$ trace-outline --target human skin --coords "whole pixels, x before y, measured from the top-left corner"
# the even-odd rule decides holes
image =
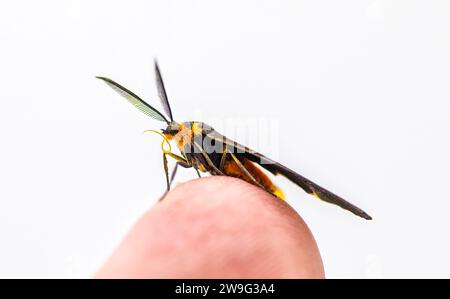
[[[195,180],[180,184],[171,190],[166,197],[143,215],[137,222],[111,256],[96,274],[96,278],[324,278],[324,270],[320,254],[313,236],[302,218],[285,202],[252,185],[238,179],[227,177],[215,176]]]

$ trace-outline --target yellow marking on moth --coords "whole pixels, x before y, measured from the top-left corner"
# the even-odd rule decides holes
[[[196,165],[198,170],[202,172],[206,172],[206,169],[203,164],[196,163],[198,164]]]
[[[203,129],[202,128],[198,123],[193,123],[192,126],[192,131],[194,135],[198,135],[202,134]]]
[[[283,200],[285,200],[286,199],[284,194],[281,189],[277,188],[273,191],[273,194]]]
[[[320,199],[320,197],[319,196],[314,190],[312,194],[315,198]]]
[[[189,144],[191,143],[193,138],[191,129],[186,127],[184,124],[179,124],[179,130],[177,134],[176,135],[171,137],[171,139],[174,138],[176,142],[178,148],[182,151],[184,150],[185,145]]]
[[[174,136],[174,135],[166,133],[164,133],[164,137],[165,136],[167,140],[172,140]]]

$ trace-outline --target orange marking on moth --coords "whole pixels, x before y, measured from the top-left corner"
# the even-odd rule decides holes
[[[275,185],[267,175],[252,162],[245,158],[239,158],[240,162],[255,179],[262,186],[268,191],[279,198],[284,199],[284,195],[282,191]],[[231,157],[226,159],[224,166],[224,172],[226,175],[242,179],[249,183],[254,185],[254,182],[242,171],[234,160]]]

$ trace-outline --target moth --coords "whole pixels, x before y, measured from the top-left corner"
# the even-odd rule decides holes
[[[98,76],[97,78],[103,81],[143,113],[158,121],[165,123],[165,127],[160,132],[153,130],[147,130],[158,133],[164,138],[161,144],[165,177],[168,191],[175,177],[178,167],[191,168],[195,169],[200,178],[200,172],[233,177],[241,179],[260,188],[281,199],[285,198],[283,192],[275,185],[270,177],[262,169],[274,176],[281,175],[285,177],[301,188],[307,193],[326,202],[336,205],[356,215],[368,220],[373,219],[366,212],[335,194],[322,187],[287,167],[259,153],[224,136],[205,123],[195,121],[179,122],[174,121],[171,108],[158,64],[155,59],[154,64],[156,83],[159,97],[166,116],[131,91],[109,78]],[[168,157],[172,158],[177,161],[169,179],[168,162]],[[173,152],[171,142],[175,144],[179,151],[179,155]]]

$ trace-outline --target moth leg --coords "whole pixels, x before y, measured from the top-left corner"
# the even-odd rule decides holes
[[[178,156],[174,154],[174,156],[175,156],[179,157],[177,159],[180,163],[179,165],[185,168],[189,168],[192,167],[192,166],[189,161],[185,158]],[[198,169],[194,167],[195,170],[199,178],[201,178],[201,177],[200,173]],[[186,165],[183,165],[184,164]]]
[[[189,168],[192,166],[188,164],[183,162],[176,162],[176,163],[172,171],[172,172],[169,182],[170,187],[175,177],[177,172],[178,166],[180,166],[184,168]]]
[[[220,175],[224,175],[224,173],[215,166],[212,162],[207,153],[194,141],[193,143],[195,148],[197,148],[203,156],[208,164],[216,173]]]
[[[168,155],[175,159],[177,162],[172,172],[172,177],[174,178],[178,166],[184,167],[185,168],[189,168],[193,166],[187,161],[187,160],[182,157],[177,155],[170,152],[167,152],[167,156]],[[202,178],[198,169],[194,168],[199,178]],[[170,182],[171,185],[173,179],[171,179]]]
[[[173,156],[169,155],[173,153],[168,152],[163,154],[164,166],[165,174],[166,176],[167,188],[166,190],[159,200],[159,201],[163,200],[170,189],[172,183],[176,175],[178,167],[179,166],[186,168],[188,168],[193,167],[185,160],[183,160],[177,161],[172,172],[170,179],[169,180],[168,173],[167,159],[166,155]],[[176,156],[177,155],[173,154],[174,155]]]
[[[234,154],[230,152],[230,154],[233,159],[236,163],[240,169],[254,184],[263,189],[266,190],[266,188],[259,183],[248,171],[245,167],[238,159]]]
[[[226,158],[227,150],[227,146],[226,148],[225,146],[224,151],[222,155],[220,163],[220,168],[219,166],[220,171],[223,171],[224,169],[224,165]]]
[[[165,153],[165,154],[171,157],[176,160],[176,161],[184,164],[189,165],[188,161],[184,158],[169,151],[168,151],[166,152]]]
[[[165,153],[163,153],[163,163],[165,175],[166,181],[166,191],[167,193],[170,189],[170,184],[168,171],[168,167],[167,154]]]
[[[167,186],[168,186],[167,191],[169,191],[172,182],[175,177],[177,170],[178,166],[185,167],[183,168],[188,168],[192,167],[187,160],[171,152],[165,152],[164,155],[164,166],[166,174],[166,178],[168,183]],[[167,161],[166,155],[167,155],[173,158],[177,161],[172,172],[170,180],[169,180],[168,176],[168,172]]]
[[[177,161],[172,171],[171,176],[169,182],[169,186],[171,186],[173,181],[175,177],[177,172],[178,166],[179,165]]]

